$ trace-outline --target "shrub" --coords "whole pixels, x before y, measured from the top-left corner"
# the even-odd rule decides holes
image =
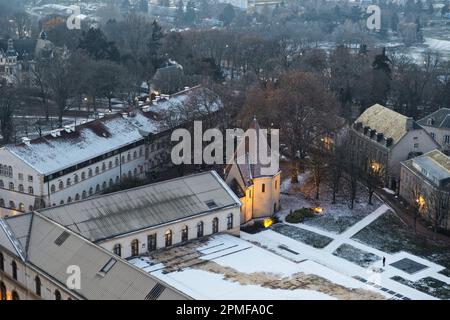
[[[310,208],[303,208],[292,212],[286,216],[286,222],[291,223],[300,223],[304,221],[305,219],[314,217],[315,215]]]

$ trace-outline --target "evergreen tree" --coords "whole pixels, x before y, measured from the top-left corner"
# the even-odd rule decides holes
[[[372,102],[381,104],[385,105],[387,101],[391,86],[391,74],[390,59],[387,57],[385,48],[383,48],[382,54],[376,55],[372,67],[373,70],[372,75],[372,90],[371,94]]]
[[[184,14],[185,16],[184,5],[183,0],[179,0],[177,4],[177,9],[176,14],[175,21],[178,26],[181,26],[184,22]]]
[[[235,11],[233,6],[231,4],[227,4],[224,8],[223,12],[221,16],[221,20],[222,20],[225,26],[227,26],[231,24],[234,19],[235,15]]]
[[[162,62],[160,56],[160,51],[162,44],[162,40],[164,36],[162,29],[162,27],[158,24],[156,20],[152,23],[152,34],[150,39],[147,45],[148,46],[150,59],[152,66],[153,70],[155,70],[159,67]]]
[[[90,28],[87,32],[83,31],[81,39],[79,41],[78,48],[83,49],[87,51],[90,57],[96,60],[109,60],[118,62],[120,59],[120,54],[114,42],[109,42],[103,32],[98,28]]]
[[[186,11],[184,17],[184,21],[187,25],[191,25],[196,23],[195,22],[197,21],[197,15],[195,6],[195,2],[193,0],[189,0],[186,6]]]

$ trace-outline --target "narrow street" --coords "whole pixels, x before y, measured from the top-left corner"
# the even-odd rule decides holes
[[[382,189],[378,189],[376,193],[379,198],[388,205],[401,220],[412,229],[414,229],[414,219],[413,215],[408,208],[407,208],[401,203],[399,198],[395,195],[388,192]],[[441,241],[450,244],[450,237],[439,233],[437,234],[430,229],[423,225],[419,218],[416,224],[416,233],[430,239]]]

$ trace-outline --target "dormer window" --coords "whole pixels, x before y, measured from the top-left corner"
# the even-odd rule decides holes
[[[434,123],[434,119],[432,118],[428,118],[427,121],[427,125],[433,125]]]

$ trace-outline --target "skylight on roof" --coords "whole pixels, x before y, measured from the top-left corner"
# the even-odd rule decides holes
[[[209,209],[217,208],[218,206],[214,200],[207,200],[209,201],[205,201],[206,206],[207,205]]]
[[[158,283],[152,288],[152,289],[149,293],[145,298],[145,300],[157,300],[163,292],[165,289],[165,288],[162,284]]]
[[[101,273],[105,274],[109,272],[115,264],[116,264],[117,260],[113,258],[111,258],[103,267],[100,271]]]
[[[70,234],[66,231],[64,231],[55,241],[54,243],[58,246],[60,246],[69,238]]]

